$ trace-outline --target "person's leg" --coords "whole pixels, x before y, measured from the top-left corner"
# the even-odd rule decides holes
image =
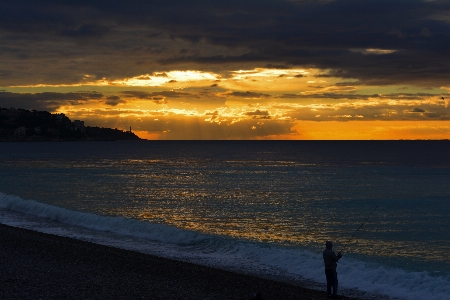
[[[338,282],[337,273],[335,270],[333,276],[334,277],[333,280],[333,295],[337,295],[338,287]]]
[[[334,270],[330,270],[326,269],[325,271],[327,283],[327,293],[330,297],[331,293],[332,286],[333,288],[334,286],[334,280],[335,276],[334,274]]]

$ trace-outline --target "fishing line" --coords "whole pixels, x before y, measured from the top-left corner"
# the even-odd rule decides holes
[[[367,217],[362,223],[359,227],[353,234],[344,246],[342,250],[340,252],[344,251],[347,245],[355,236],[358,231],[362,228],[365,223],[375,211],[379,206],[378,204]]]

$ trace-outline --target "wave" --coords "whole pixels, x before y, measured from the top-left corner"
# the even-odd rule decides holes
[[[24,200],[19,197],[0,193],[0,208],[51,220],[65,224],[83,227],[89,229],[114,233],[136,237],[159,242],[177,244],[192,244],[200,242],[210,237],[195,232],[172,227],[161,224],[157,224],[119,217],[114,217],[102,216],[90,213],[74,211],[59,207],[42,203],[32,200]]]
[[[287,281],[308,286],[323,289],[325,278],[321,253],[299,247],[285,247],[278,245],[245,241],[221,236],[214,236],[164,225],[119,217],[100,216],[92,213],[72,211],[67,209],[30,200],[24,200],[19,197],[0,193],[0,209],[21,214],[18,218],[33,217],[33,228],[46,220],[54,221],[55,227],[69,225],[87,229],[93,232],[89,236],[90,241],[117,247],[188,261],[195,263]],[[350,296],[373,298],[373,295],[383,295],[376,299],[412,299],[448,300],[450,293],[450,278],[441,276],[433,276],[426,272],[410,272],[360,260],[349,255],[339,262],[338,273],[340,284],[346,294]],[[57,229],[50,232],[78,238],[82,236],[80,232],[68,234],[67,231]],[[128,237],[120,241],[120,236]],[[114,236],[106,234],[111,232]]]

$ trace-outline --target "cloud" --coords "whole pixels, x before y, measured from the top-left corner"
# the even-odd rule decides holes
[[[366,55],[385,55],[394,53],[398,51],[398,50],[379,49],[376,49],[370,48],[368,49],[350,49],[350,51],[354,52],[358,52],[363,54]]]
[[[248,98],[258,99],[263,98],[267,98],[272,96],[270,94],[266,94],[254,92],[246,91],[248,92],[234,92],[226,93],[226,95],[237,97]]]
[[[450,120],[450,109],[441,101],[437,100],[424,102],[419,100],[412,101],[408,100],[375,99],[371,100],[351,101],[335,103],[319,103],[296,105],[273,106],[272,109],[282,110],[293,119],[302,120],[327,121],[334,119],[342,121],[359,120],[364,120],[368,121],[375,120],[395,121],[404,120]]]
[[[255,119],[271,119],[271,116],[270,116],[268,111],[266,110],[263,111],[258,109],[257,110],[249,112],[246,112],[245,115],[250,116],[251,116]]]
[[[61,31],[61,35],[68,37],[79,39],[87,39],[100,38],[102,37],[110,31],[110,29],[106,27],[100,25],[94,24],[84,24],[74,29],[65,29]]]
[[[258,109],[255,111],[251,112],[247,112],[246,115],[253,116],[268,116],[269,114],[267,110],[263,111],[262,111]]]
[[[259,138],[280,135],[289,137],[291,124],[303,120],[335,123],[360,120],[450,120],[449,101],[439,99],[449,91],[450,71],[450,2],[416,0],[402,1],[380,0],[306,0],[152,1],[140,0],[118,1],[96,0],[87,1],[18,0],[0,2],[0,88],[0,106],[53,111],[63,107],[81,119],[86,115],[99,122],[134,122],[132,126],[160,134],[164,138]]]
[[[155,103],[162,104],[167,103],[166,98],[198,98],[199,96],[195,94],[191,93],[187,93],[172,91],[151,92],[137,91],[124,91],[120,93],[125,97],[130,98],[145,99],[154,101]]]
[[[110,96],[106,97],[106,104],[112,106],[116,106],[121,103],[125,103],[127,102],[123,100],[118,96],[117,96],[113,95],[115,96]]]
[[[25,99],[37,101],[48,100],[46,101],[57,100],[83,100],[100,99],[104,96],[100,93],[94,92],[79,92],[61,93],[53,92],[33,93],[35,94],[28,93],[20,94],[22,93],[0,92],[0,99],[4,101],[19,99]]]
[[[0,92],[0,107],[10,107],[41,110],[50,110],[52,111],[62,105],[70,104],[71,105],[80,105],[89,101],[98,101],[103,99],[103,94],[95,92],[81,92],[59,93],[54,92],[32,93],[22,93]]]
[[[399,100],[426,100],[430,98],[439,98],[438,95],[429,93],[400,93],[378,94],[368,94],[346,93],[322,92],[328,90],[320,85],[317,91],[311,91],[303,92],[300,94],[283,94],[275,97],[275,98],[286,99],[333,99],[362,100],[377,99],[384,100],[382,99]],[[337,89],[335,90],[338,92],[341,90]],[[353,91],[353,88],[348,90]]]
[[[330,71],[328,75],[357,80],[361,83],[372,85],[407,84],[435,87],[449,83],[450,24],[449,20],[450,4],[447,0],[430,2],[420,0],[400,1],[381,0],[297,1],[270,0],[224,1],[162,1],[149,3],[143,0],[131,0],[126,2],[101,0],[83,1],[18,0],[0,2],[1,61],[0,86],[17,85],[28,83],[72,83],[80,81],[83,73],[110,80],[129,78],[154,71],[163,72],[172,69],[199,69],[218,72],[244,68],[249,69],[268,65],[291,67],[311,66]]]

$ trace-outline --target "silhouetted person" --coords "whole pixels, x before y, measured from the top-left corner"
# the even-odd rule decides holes
[[[338,294],[337,296],[338,284],[337,272],[336,269],[338,260],[343,256],[339,251],[337,256],[333,250],[332,251],[333,243],[330,241],[326,241],[326,248],[323,252],[323,256],[325,267],[325,271],[327,283],[327,291],[328,297],[333,298],[339,298]],[[331,288],[333,288],[333,293],[331,293]]]

